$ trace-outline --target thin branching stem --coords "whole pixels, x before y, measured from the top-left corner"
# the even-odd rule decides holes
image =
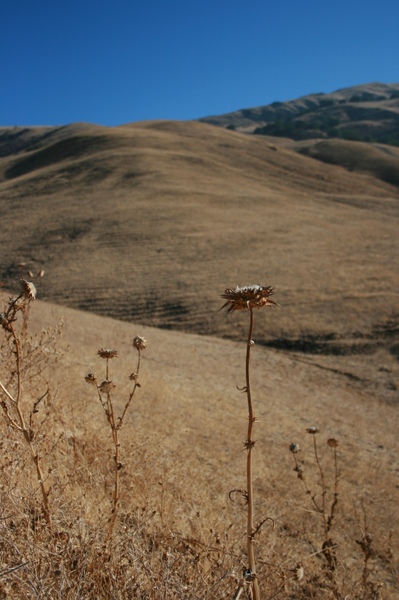
[[[254,576],[253,583],[253,596],[254,600],[260,600],[259,584],[256,575],[256,567],[253,541],[254,523],[253,479],[253,472],[252,455],[255,442],[253,438],[253,428],[255,420],[252,400],[250,380],[250,358],[251,348],[253,344],[252,340],[254,324],[253,308],[249,308],[250,316],[250,320],[247,344],[246,361],[246,388],[248,407],[248,426],[247,439],[245,444],[247,451],[247,502],[247,550],[250,573]]]
[[[16,365],[17,391],[15,399],[2,384],[1,389],[12,402],[16,414],[15,418],[11,417],[7,408],[3,406],[6,417],[13,428],[21,432],[27,444],[34,464],[39,485],[41,491],[43,512],[46,523],[51,529],[51,517],[48,492],[46,488],[40,461],[40,456],[33,442],[34,436],[32,429],[27,426],[21,405],[22,401],[22,358],[20,340],[13,324],[15,318],[16,304],[16,300],[11,303],[6,317],[12,316],[7,325],[7,330],[10,334],[14,347],[14,353]],[[21,297],[20,295],[17,300]]]
[[[320,483],[322,491],[322,503],[321,512],[323,520],[324,531],[325,535],[326,540],[328,536],[328,528],[326,510],[326,496],[327,490],[325,482],[324,472],[319,458],[316,439],[316,435],[313,435],[314,456],[317,464],[320,476]]]

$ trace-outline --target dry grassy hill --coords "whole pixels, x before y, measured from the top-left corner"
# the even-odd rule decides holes
[[[147,599],[201,597],[230,599],[238,584],[241,565],[245,565],[245,510],[238,498],[228,499],[229,490],[245,488],[245,455],[241,450],[246,431],[246,400],[237,389],[245,382],[245,343],[165,330],[115,320],[37,301],[29,312],[32,329],[38,333],[61,318],[64,323],[60,347],[65,355],[47,374],[53,399],[43,440],[53,448],[42,460],[55,466],[45,481],[51,488],[51,509],[57,517],[58,538],[45,541],[40,531],[17,538],[17,530],[2,524],[5,541],[14,538],[12,553],[2,555],[5,567],[22,562],[14,548],[28,561],[21,572],[7,576],[0,585],[14,581],[14,591],[38,586],[71,599],[77,589],[83,598],[131,597],[132,589],[150,590],[138,597]],[[291,353],[254,345],[252,355],[251,378],[257,423],[254,471],[256,521],[269,517],[255,544],[263,596],[270,600],[278,590],[281,598],[372,598],[376,589],[381,600],[393,600],[397,591],[398,507],[397,407],[381,401],[373,388],[344,373],[322,368],[317,360],[304,360],[300,353]],[[105,552],[97,531],[105,528],[112,478],[112,444],[104,415],[94,389],[83,380],[89,371],[101,378],[105,362],[96,354],[100,347],[116,348],[119,356],[110,363],[110,376],[116,386],[114,405],[120,415],[129,387],[129,375],[135,363],[131,341],[136,334],[144,336],[149,344],[142,357],[140,384],[121,436],[122,461],[120,522],[115,535],[113,558],[97,564]],[[318,470],[313,455],[313,438],[305,429],[316,425],[320,430],[317,440],[326,483],[328,508],[332,500],[334,487],[334,459],[326,439],[338,440],[339,489],[332,537],[340,560],[335,575],[340,595],[332,592],[319,557],[323,536],[320,519],[295,472],[289,445],[296,442],[301,448],[298,458],[304,469],[307,484],[320,499]],[[2,494],[7,492],[7,509],[16,492],[14,485],[7,487],[10,465],[13,483],[20,470],[22,446],[16,445],[12,459],[4,466]],[[255,315],[255,333],[279,320],[280,312],[265,308]],[[362,588],[364,561],[359,543],[366,531],[372,538],[372,555],[367,563],[367,586]],[[230,315],[229,328],[232,332],[248,321],[246,313]],[[33,418],[40,423],[46,411],[41,401]],[[295,566],[304,567],[304,578],[295,583]],[[209,560],[215,573],[203,569]],[[13,520],[19,524],[23,516],[18,514]],[[225,314],[219,313],[218,320],[225,321]],[[4,442],[7,458],[10,445]]]
[[[235,386],[243,387],[247,313],[219,313],[225,287],[254,283],[275,284],[278,307],[256,312],[252,369],[257,441],[254,466],[256,519],[270,517],[255,545],[264,597],[309,598],[367,597],[393,600],[398,589],[397,540],[397,405],[399,380],[398,241],[399,192],[395,186],[376,177],[371,170],[361,173],[313,159],[265,137],[249,136],[200,123],[150,122],[110,128],[79,124],[63,127],[0,131],[1,281],[12,294],[21,275],[34,280],[41,300],[33,302],[30,319],[37,333],[62,316],[64,357],[47,375],[52,393],[37,404],[31,414],[43,450],[57,535],[50,535],[32,518],[41,498],[19,435],[2,420],[2,497],[0,595],[33,597],[94,598],[231,598],[246,562],[243,538],[244,507],[227,499],[229,490],[245,488],[245,400]],[[136,334],[147,337],[139,388],[121,435],[121,510],[114,539],[104,542],[112,492],[112,443],[98,396],[83,378],[89,372],[103,373],[99,347],[117,348],[119,357],[112,362],[110,377],[116,385],[115,409],[121,411],[133,368],[131,341]],[[326,474],[329,503],[334,491],[334,460],[327,438],[338,439],[339,497],[332,536],[338,546],[337,593],[321,564],[322,527],[296,474],[288,445],[297,442],[310,487],[321,495],[312,437],[305,431],[317,425],[321,460]],[[15,371],[7,370],[7,349],[13,361],[13,345],[2,345],[1,378],[15,386]],[[366,532],[374,537],[367,565],[359,543]],[[28,383],[23,383],[25,410],[40,396]],[[305,567],[304,579],[295,580],[296,566]],[[38,377],[41,394],[45,378]]]
[[[313,93],[296,99],[283,102],[274,102],[269,105],[243,109],[230,113],[216,116],[204,117],[199,121],[223,127],[231,128],[237,131],[289,137],[296,140],[337,137],[345,139],[372,141],[399,145],[399,83],[388,84],[375,82],[340,89],[330,93]]]
[[[260,323],[257,338],[261,344],[316,353],[321,364],[377,383],[381,396],[391,399],[397,395],[398,315],[398,189],[368,173],[357,173],[298,154],[263,137],[249,136],[195,122],[144,122],[113,128],[82,124],[46,129],[4,130],[0,167],[1,237],[0,241],[1,279],[7,289],[21,273],[18,262],[35,275],[43,268],[46,274],[40,282],[40,297],[61,304],[152,326],[227,337],[242,337],[244,328],[231,329],[227,318],[220,318],[218,297],[226,287],[255,283],[274,284],[280,308],[276,320]]]

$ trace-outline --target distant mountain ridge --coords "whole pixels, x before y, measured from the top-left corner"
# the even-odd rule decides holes
[[[340,89],[331,93],[315,93],[285,102],[274,102],[269,105],[243,109],[218,116],[210,116],[199,119],[199,121],[245,133],[252,133],[289,138],[295,140],[338,138],[359,141],[368,141],[395,145],[399,145],[399,83],[386,84],[382,83],[371,83]]]

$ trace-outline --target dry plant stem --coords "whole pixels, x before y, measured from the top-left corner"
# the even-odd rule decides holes
[[[33,433],[30,427],[26,427],[25,419],[21,408],[22,390],[21,354],[20,342],[14,327],[11,322],[7,325],[12,337],[15,349],[17,384],[17,394],[15,400],[2,384],[0,384],[2,389],[13,403],[17,416],[16,421],[11,417],[5,408],[5,414],[11,426],[22,433],[27,444],[35,467],[38,481],[42,496],[43,512],[47,525],[51,528],[51,517],[48,498],[48,492],[45,486],[43,474],[41,467],[39,455],[33,443]]]
[[[316,435],[313,435],[314,454],[315,458],[318,468],[320,476],[320,482],[322,490],[322,502],[321,513],[323,518],[323,522],[325,537],[327,540],[328,532],[328,528],[326,510],[326,495],[327,491],[325,483],[324,473],[319,459],[317,448]]]
[[[338,501],[338,485],[339,475],[338,470],[337,451],[336,447],[333,448],[334,456],[334,495],[332,505],[331,503],[330,513],[327,519],[327,533],[329,532],[332,526],[335,513],[335,509],[337,505]]]
[[[111,393],[107,392],[107,402],[105,411],[111,430],[114,447],[114,484],[112,500],[112,508],[108,536],[111,537],[115,526],[118,511],[120,491],[119,482],[120,460],[120,446],[118,430],[116,423],[113,403],[112,400]],[[107,357],[106,362],[106,381],[109,381],[109,360]]]
[[[247,499],[248,503],[247,516],[247,550],[250,573],[256,574],[256,566],[253,542],[254,522],[253,491],[253,481],[252,458],[252,454],[255,442],[253,439],[253,427],[255,420],[252,401],[250,382],[250,354],[252,343],[252,338],[254,323],[253,309],[250,307],[250,323],[247,343],[246,364],[246,389],[248,405],[248,425],[247,440],[245,444],[247,451]],[[259,584],[256,575],[252,584],[253,596],[254,600],[260,600]]]
[[[110,422],[112,431],[112,435],[115,453],[114,456],[115,474],[113,496],[113,504],[111,517],[109,531],[109,536],[112,535],[115,525],[119,504],[120,489],[119,488],[119,472],[121,467],[120,458],[120,445],[118,431],[115,421],[112,399],[109,393],[108,395],[108,405],[110,408]]]
[[[108,538],[112,536],[115,526],[118,513],[120,497],[120,471],[123,465],[120,460],[120,445],[119,432],[121,428],[128,409],[130,405],[137,387],[139,387],[138,378],[140,367],[141,349],[137,348],[138,354],[138,358],[134,380],[133,388],[129,395],[121,416],[116,419],[112,396],[110,388],[106,394],[106,401],[103,400],[101,393],[101,386],[97,387],[97,391],[100,402],[104,410],[111,432],[114,450],[114,482],[112,496],[112,509],[109,523]],[[105,368],[105,382],[111,384],[109,377],[109,359],[107,356]]]
[[[119,430],[122,426],[123,421],[127,411],[129,407],[136,390],[139,384],[138,383],[138,379],[140,370],[141,354],[141,350],[137,348],[138,354],[138,358],[137,362],[136,371],[135,370],[136,375],[135,382],[132,390],[130,394],[127,402],[121,415],[118,420],[118,424],[117,426]]]

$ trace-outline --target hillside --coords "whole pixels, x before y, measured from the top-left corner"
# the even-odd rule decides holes
[[[318,355],[322,367],[342,370],[376,385],[382,398],[393,399],[397,397],[398,313],[398,189],[368,173],[351,172],[339,166],[320,162],[259,136],[250,136],[196,122],[144,122],[113,128],[82,124],[46,129],[2,130],[2,158],[0,162],[0,199],[2,210],[2,232],[0,242],[1,282],[9,290],[20,274],[46,272],[40,283],[40,297],[64,305],[151,326],[235,338],[242,337],[245,327],[240,319],[238,327],[231,329],[230,319],[217,313],[222,303],[217,299],[226,287],[257,282],[276,286],[276,299],[282,306],[274,318],[259,325],[257,343]]]
[[[114,583],[99,577],[95,592],[84,597],[107,597],[106,589],[158,577],[156,569],[172,569],[168,562],[158,567],[157,553],[175,557],[178,573],[182,573],[181,562],[187,556],[187,570],[194,555],[198,570],[209,555],[200,553],[201,544],[213,554],[220,543],[221,564],[215,562],[216,586],[225,580],[222,574],[231,573],[223,585],[231,592],[221,596],[229,599],[236,588],[245,553],[243,541],[244,513],[241,503],[229,501],[228,491],[245,487],[245,454],[241,451],[246,428],[245,400],[239,390],[245,377],[245,343],[141,326],[37,301],[33,303],[30,313],[31,330],[40,332],[63,318],[62,338],[58,345],[64,356],[50,369],[50,386],[54,397],[45,434],[56,441],[44,461],[58,465],[49,475],[53,514],[62,508],[55,544],[51,538],[33,550],[25,530],[11,549],[26,547],[24,554],[29,560],[28,583],[35,582],[54,590],[58,580],[54,568],[62,564],[64,581],[80,590],[100,573],[117,573],[118,561],[123,561],[123,571]],[[312,438],[305,429],[317,426],[320,458],[327,481],[329,503],[332,492],[333,455],[325,440],[333,439],[338,441],[339,494],[332,534],[340,561],[336,576],[340,588],[354,592],[355,582],[362,581],[363,562],[359,542],[364,519],[372,539],[373,555],[368,564],[369,580],[382,591],[381,598],[392,600],[397,592],[397,515],[398,489],[396,484],[398,408],[381,401],[370,385],[343,372],[322,368],[318,359],[255,345],[252,352],[251,378],[257,423],[254,468],[256,516],[272,519],[273,527],[263,529],[256,546],[263,589],[280,585],[283,572],[287,600],[289,586],[295,588],[297,598],[309,598],[307,590],[318,590],[318,598],[332,598],[323,582],[323,566],[315,551],[323,541],[318,515],[309,509],[309,499],[294,470],[293,458],[288,449],[293,442],[300,445],[299,459],[316,494],[317,467],[312,460]],[[83,379],[88,372],[101,376],[105,365],[96,352],[103,347],[118,349],[118,356],[110,365],[116,409],[120,414],[134,363],[132,340],[136,335],[144,336],[148,344],[142,358],[139,389],[130,408],[121,440],[123,466],[121,486],[121,520],[115,544],[117,551],[104,564],[96,562],[96,551],[101,558],[105,550],[92,531],[104,529],[109,509],[109,489],[112,478],[111,442],[104,415],[95,392]],[[274,310],[262,309],[255,317],[255,341],[263,323],[269,326],[279,316]],[[298,563],[306,568],[303,580],[295,584],[290,573]],[[135,547],[142,542],[137,531],[148,531],[157,544]],[[246,315],[233,314],[228,324],[233,332]],[[15,449],[10,476],[17,478],[20,468]],[[209,570],[207,578],[200,578],[200,589],[209,591]],[[128,561],[134,551],[149,561]],[[44,406],[35,404],[38,420],[43,419]],[[24,586],[24,571],[13,587]],[[52,567],[41,572],[39,558]],[[233,548],[232,559],[226,563],[224,553]],[[6,528],[7,539],[15,533],[15,526]],[[157,587],[146,598],[159,598]],[[5,464],[3,476],[7,481],[10,466]],[[136,525],[135,514],[142,515],[143,521]],[[26,464],[22,474],[22,489],[26,475]],[[6,496],[13,498],[14,486]]]
[[[298,140],[336,137],[346,139],[361,141],[371,141],[399,145],[399,83],[388,84],[372,83],[342,89],[326,94],[322,93],[310,94],[297,99],[284,102],[274,102],[269,105],[244,109],[218,116],[204,117],[199,120],[203,122],[244,132],[286,137]]]
[[[275,102],[270,105],[240,110],[223,115],[203,118],[199,121],[245,133],[251,133],[268,136],[269,140],[327,163],[339,165],[351,171],[369,172],[384,181],[399,186],[399,153],[397,147],[399,143],[399,84],[387,84],[373,83],[343,89],[327,94],[312,94],[286,102]]]

